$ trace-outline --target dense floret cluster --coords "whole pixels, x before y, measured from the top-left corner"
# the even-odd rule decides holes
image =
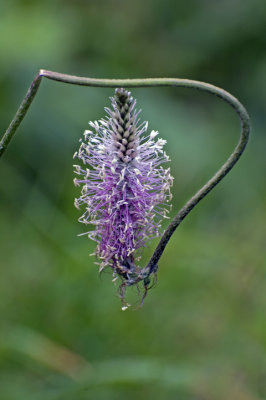
[[[171,188],[173,180],[169,169],[163,169],[162,164],[170,160],[163,150],[165,140],[157,139],[158,132],[153,131],[147,136],[147,122],[140,123],[139,118],[140,111],[136,110],[136,101],[126,89],[116,89],[114,96],[111,100],[112,108],[105,108],[107,115],[104,119],[89,123],[92,129],[84,131],[84,138],[81,142],[79,151],[73,156],[81,161],[83,165],[75,165],[75,172],[78,176],[74,181],[75,185],[82,186],[80,198],[75,199],[75,206],[79,208],[84,205],[85,210],[79,221],[85,224],[93,224],[95,228],[85,234],[98,243],[95,254],[101,261],[101,268],[112,266],[115,276],[118,275],[125,279],[129,279],[128,272],[136,262],[136,251],[144,246],[147,241],[159,235],[160,225],[162,218],[166,217],[169,208],[168,204],[171,199],[170,186]]]

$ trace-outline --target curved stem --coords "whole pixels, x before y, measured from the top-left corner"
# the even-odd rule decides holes
[[[96,87],[156,87],[160,86],[185,87],[192,88],[207,92],[220,98],[230,104],[240,118],[241,126],[241,132],[239,141],[233,152],[224,164],[215,174],[184,206],[173,219],[164,233],[151,258],[146,268],[150,270],[154,269],[158,262],[166,246],[174,231],[188,214],[224,177],[233,167],[240,157],[244,150],[248,141],[250,130],[250,122],[248,114],[244,107],[234,96],[222,89],[210,84],[198,81],[184,79],[166,78],[130,79],[98,79],[68,75],[45,70],[40,70],[34,79],[10,125],[4,135],[0,143],[0,158],[7,148],[9,143],[23,119],[38,90],[40,84],[43,77],[60,82],[77,85]]]
[[[10,142],[18,128],[25,116],[37,92],[41,82],[42,76],[39,72],[35,77],[32,82],[24,98],[8,128],[2,138],[0,142],[0,158],[4,152],[7,148]]]

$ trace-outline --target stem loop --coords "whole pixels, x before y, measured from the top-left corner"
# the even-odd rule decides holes
[[[175,230],[189,213],[225,176],[233,167],[239,159],[247,144],[250,131],[250,122],[248,114],[244,107],[234,96],[222,89],[213,85],[203,82],[185,79],[165,78],[131,79],[98,79],[68,75],[41,69],[33,80],[25,96],[14,117],[0,142],[0,157],[2,156],[26,114],[37,92],[43,77],[60,82],[77,85],[96,87],[124,87],[128,88],[137,87],[164,87],[168,86],[175,87],[183,87],[192,88],[207,92],[220,98],[230,104],[239,117],[241,124],[241,130],[239,142],[230,156],[219,170],[215,174],[183,207],[175,216],[162,236],[146,268],[145,269],[152,271],[157,264],[168,242]]]

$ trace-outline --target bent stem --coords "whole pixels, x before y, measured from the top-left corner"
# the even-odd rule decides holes
[[[193,208],[218,184],[233,167],[239,159],[247,144],[250,131],[250,122],[248,114],[243,105],[231,94],[220,88],[210,84],[198,81],[184,79],[166,78],[130,79],[98,79],[68,75],[41,69],[37,74],[31,84],[18,110],[5,133],[0,143],[0,157],[2,156],[27,112],[37,92],[43,77],[60,82],[77,85],[95,87],[124,87],[128,88],[139,87],[164,87],[168,86],[175,87],[183,87],[192,88],[207,92],[220,98],[230,104],[239,117],[241,125],[240,137],[239,142],[230,156],[223,165],[205,185],[191,197],[181,210],[175,216],[163,234],[153,254],[146,267],[144,268],[139,280],[144,280],[144,285],[146,289],[149,283],[149,275],[153,274],[157,269],[158,262],[169,240],[176,229]]]

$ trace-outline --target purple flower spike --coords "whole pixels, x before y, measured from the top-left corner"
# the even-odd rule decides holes
[[[79,219],[82,223],[95,225],[95,229],[86,233],[89,237],[98,243],[95,254],[101,259],[100,270],[109,265],[113,270],[114,278],[118,276],[122,278],[121,296],[123,299],[125,286],[129,286],[143,280],[146,286],[151,271],[147,272],[135,265],[135,261],[139,261],[140,257],[136,257],[136,251],[142,248],[148,240],[159,236],[160,223],[162,218],[166,218],[169,207],[168,203],[171,199],[170,187],[173,181],[169,168],[165,170],[161,165],[170,160],[163,150],[166,140],[156,139],[158,132],[153,131],[147,136],[147,122],[140,123],[138,118],[140,111],[135,109],[136,101],[126,89],[115,89],[115,95],[111,99],[112,109],[106,108],[107,116],[103,119],[89,123],[93,130],[86,130],[78,152],[73,155],[83,162],[83,166],[75,165],[75,172],[79,177],[73,180],[76,186],[82,185],[81,196],[75,200],[75,205],[78,209],[85,204],[85,211]]]

